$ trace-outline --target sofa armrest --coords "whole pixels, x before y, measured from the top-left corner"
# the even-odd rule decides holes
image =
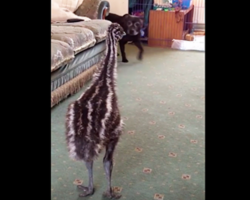
[[[79,16],[82,16],[87,17],[91,19],[105,19],[109,12],[110,6],[109,2],[105,0],[84,0],[82,3],[74,13]]]

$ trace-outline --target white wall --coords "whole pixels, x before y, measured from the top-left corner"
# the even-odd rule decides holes
[[[130,0],[107,0],[110,4],[110,12],[113,13],[120,15],[124,15],[124,14],[128,13],[128,1]]]
[[[196,23],[206,24],[205,23],[205,0],[192,0],[192,4],[194,4],[193,22]]]

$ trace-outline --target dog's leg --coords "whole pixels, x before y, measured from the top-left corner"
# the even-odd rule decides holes
[[[109,198],[115,198],[117,199],[121,197],[121,195],[119,194],[115,194],[112,189],[111,184],[111,178],[113,166],[113,155],[115,148],[116,145],[118,141],[118,138],[116,138],[109,142],[106,147],[106,153],[104,157],[103,161],[106,177],[108,184],[107,190],[103,193],[103,195]]]
[[[140,41],[138,40],[136,41],[134,41],[135,46],[140,50],[138,55],[138,59],[141,60],[142,60],[142,57],[144,49],[143,48]]]
[[[91,162],[85,162],[87,169],[88,169],[89,183],[88,187],[82,185],[78,185],[78,188],[83,190],[84,192],[79,195],[80,197],[89,196],[87,195],[92,195],[94,193],[93,180],[93,161],[89,161]]]
[[[120,50],[120,45],[118,43],[117,52],[117,56],[121,55],[119,54]]]
[[[121,54],[122,58],[122,62],[128,62],[127,57],[126,59],[125,48],[125,44],[128,42],[120,40],[119,43]]]

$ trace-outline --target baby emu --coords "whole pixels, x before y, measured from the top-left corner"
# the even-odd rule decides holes
[[[108,188],[103,195],[109,198],[119,198],[122,196],[113,192],[111,186],[111,177],[113,165],[113,154],[122,131],[123,123],[121,119],[117,103],[116,86],[117,56],[117,43],[125,34],[122,27],[116,23],[112,23],[107,30],[106,51],[103,57],[100,65],[96,73],[94,74],[91,86],[75,101],[69,105],[66,117],[66,141],[70,157],[76,160],[84,161],[88,170],[89,182],[88,187],[80,185],[77,187],[83,190],[83,193],[79,196],[86,196],[94,194],[93,179],[93,162],[95,158],[97,158],[101,151],[102,147],[106,147],[106,152],[103,161],[104,168],[108,184]]]

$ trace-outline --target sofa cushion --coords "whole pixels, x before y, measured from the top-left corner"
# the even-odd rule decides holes
[[[85,21],[90,20],[90,18],[82,16],[78,16],[76,15],[72,12],[66,8],[63,8],[59,6],[57,2],[52,1],[51,4],[51,23],[60,22],[66,22],[68,18],[69,19],[74,18],[83,19]]]
[[[107,0],[106,4],[103,0],[84,0],[82,3],[77,9],[74,13],[79,16],[86,16],[90,18],[91,19],[102,19],[102,14],[100,18],[100,11],[101,13],[103,8],[104,10],[104,6],[102,5],[106,5],[109,6],[108,0]]]
[[[95,38],[97,42],[97,43],[102,41],[106,39],[106,32],[108,28],[111,23],[111,22],[107,20],[95,19],[93,20],[87,21],[83,21],[72,23],[57,23],[58,26],[68,26],[81,27],[90,29],[94,34]]]
[[[101,57],[102,57],[106,47],[106,45],[105,41],[103,41],[88,49],[79,53],[79,56],[75,56],[75,58],[70,62],[62,67],[58,70],[51,72],[51,92],[82,73],[83,72],[88,69],[100,62]]]
[[[73,12],[82,4],[83,0],[52,0],[52,2],[56,2],[61,8],[65,8],[72,12]]]
[[[69,63],[74,57],[74,52],[72,48],[66,43],[62,41],[51,39],[51,72],[55,71],[57,69],[63,65]]]
[[[86,28],[77,27],[71,26],[62,26],[52,25],[51,28],[51,39],[53,39],[63,41],[67,43],[74,51],[75,54],[92,46],[96,43],[96,40],[92,31]]]

